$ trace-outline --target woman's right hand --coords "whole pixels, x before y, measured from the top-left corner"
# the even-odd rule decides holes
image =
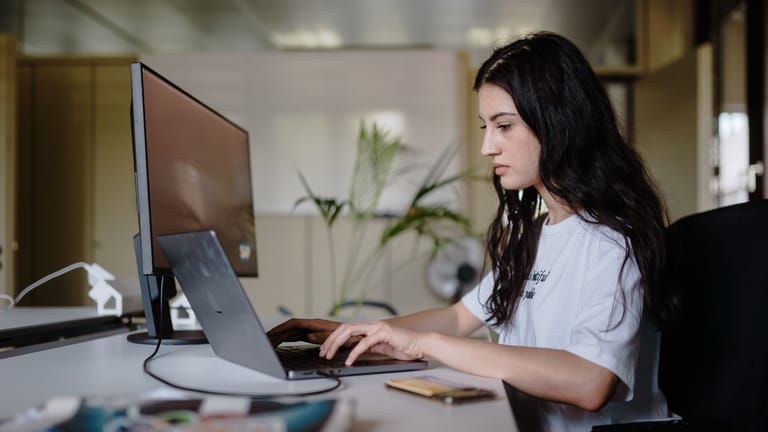
[[[347,355],[345,363],[351,366],[363,352],[372,352],[386,355],[401,360],[412,360],[424,357],[424,343],[425,333],[394,326],[385,321],[371,321],[367,322],[346,323],[338,325],[336,329],[320,347],[320,356],[329,359],[334,358],[341,346],[355,346]]]
[[[276,347],[283,342],[303,341],[316,344],[322,344],[326,339],[341,323],[322,319],[309,319],[291,318],[268,331],[267,334],[272,345]]]

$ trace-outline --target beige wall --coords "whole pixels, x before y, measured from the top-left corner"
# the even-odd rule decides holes
[[[87,228],[90,224],[88,202],[91,181],[87,149],[90,145],[89,123],[93,112],[89,95],[91,70],[86,67],[72,67],[53,63],[43,64],[24,64],[19,67],[20,122],[19,133],[20,146],[19,183],[19,285],[25,286],[46,275],[77,261],[86,260]],[[24,300],[25,304],[77,304],[81,302],[85,280],[79,272],[71,272],[34,291]]]
[[[361,122],[375,122],[393,135],[400,137],[411,151],[398,158],[399,174],[386,188],[379,202],[380,211],[395,213],[403,211],[417,183],[447,145],[464,144],[465,122],[465,58],[454,50],[432,49],[342,50],[324,51],[261,51],[222,53],[207,52],[154,55],[143,55],[140,60],[165,77],[218,111],[248,131],[251,145],[251,166],[256,212],[264,214],[313,213],[311,206],[294,207],[295,200],[306,194],[295,172],[300,170],[317,194],[342,198],[348,196],[356,154],[355,145]],[[466,162],[462,155],[450,162],[446,174],[458,173]],[[445,192],[440,199],[456,201],[452,195]]]
[[[13,287],[15,259],[15,220],[16,198],[15,186],[17,141],[16,143],[16,56],[15,37],[8,35],[0,35],[0,294],[15,295]],[[0,301],[0,308],[6,302]]]
[[[481,123],[478,117],[478,101],[476,92],[470,88],[478,71],[473,70],[467,86],[468,98],[468,142],[467,156],[470,166],[474,167],[475,171],[490,178],[491,172],[491,164],[489,159],[481,155],[480,151],[482,143]],[[498,199],[490,181],[477,180],[471,183],[469,197],[470,201],[469,208],[469,214],[473,224],[473,230],[478,233],[484,233],[492,220],[498,205]]]
[[[697,161],[697,196],[696,211],[700,212],[712,209],[717,206],[717,198],[711,187],[714,161],[712,156],[715,143],[713,135],[715,121],[714,94],[715,93],[713,47],[708,43],[698,47],[696,53],[697,71],[696,75],[697,93],[697,118],[696,122],[697,134],[697,148],[695,157]]]
[[[93,125],[92,169],[94,180],[92,184],[93,204],[92,210],[93,220],[91,251],[92,260],[98,263],[116,274],[135,277],[136,267],[131,236],[139,232],[135,204],[135,190],[133,172],[133,159],[129,112],[130,96],[130,72],[127,60],[120,64],[105,64],[95,68],[93,77],[94,93],[94,110],[98,117]]]
[[[713,64],[712,50],[709,45],[694,47],[694,0],[639,0],[639,57],[641,61],[634,89],[635,142],[645,158],[665,197],[673,221],[683,216],[712,208],[714,204],[710,184],[712,170],[710,157],[713,137]]]
[[[673,63],[693,50],[694,30],[694,0],[639,0],[641,21],[640,26],[642,57],[646,71],[652,73]]]
[[[258,278],[245,278],[241,280],[257,311],[268,316],[277,314],[277,306],[283,306],[297,315],[314,316],[327,314],[339,294],[338,287],[331,284],[331,262],[326,227],[321,218],[314,216],[290,216],[256,215],[257,249],[260,269]],[[386,302],[395,306],[399,312],[410,312],[443,304],[441,300],[433,296],[426,286],[426,268],[430,254],[430,245],[423,241],[418,242],[412,234],[396,240],[380,262],[379,267],[355,295],[363,291],[367,299]],[[339,284],[349,257],[351,232],[349,221],[343,218],[333,228],[336,251],[336,277]],[[372,223],[361,251],[363,255],[371,251],[386,221],[380,220]]]
[[[695,53],[690,53],[681,59],[636,82],[635,90],[636,94],[635,114],[636,128],[636,144],[648,163],[651,172],[658,182],[667,202],[672,220],[697,211],[697,94],[697,62]]]

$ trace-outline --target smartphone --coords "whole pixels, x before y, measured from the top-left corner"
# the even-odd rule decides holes
[[[448,404],[454,404],[466,402],[493,399],[496,395],[492,390],[469,386],[441,378],[429,375],[425,375],[411,378],[391,379],[385,382],[387,387],[399,390]]]

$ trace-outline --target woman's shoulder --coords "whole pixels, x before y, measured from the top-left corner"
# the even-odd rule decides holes
[[[616,248],[625,251],[627,243],[623,234],[612,227],[599,221],[592,215],[585,211],[579,211],[564,220],[554,225],[548,225],[545,221],[541,226],[541,235],[543,239],[564,239],[556,241],[572,241],[573,237],[578,237],[579,243],[584,247],[597,244],[602,245],[601,247]]]
[[[584,211],[576,213],[577,221],[576,226],[589,240],[593,245],[597,245],[601,250],[610,249],[617,249],[623,252],[626,250],[627,243],[623,234],[615,229],[603,223],[598,222],[595,218]]]

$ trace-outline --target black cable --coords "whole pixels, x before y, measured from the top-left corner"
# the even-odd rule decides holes
[[[143,364],[143,369],[146,374],[158,381],[169,386],[180,390],[189,391],[212,395],[224,396],[247,397],[253,399],[269,399],[277,397],[299,397],[308,396],[326,393],[339,388],[342,382],[337,376],[320,371],[316,372],[319,374],[334,381],[334,385],[326,389],[305,392],[293,393],[269,394],[257,394],[234,392],[227,392],[195,388],[176,384],[168,380],[157,375],[150,370],[149,365],[159,351],[162,340],[161,332],[158,332],[155,348],[151,355],[144,359]],[[163,320],[162,307],[163,303],[161,300],[159,308],[159,329],[163,328]],[[159,293],[160,299],[163,299],[163,283],[166,278],[161,278]]]

